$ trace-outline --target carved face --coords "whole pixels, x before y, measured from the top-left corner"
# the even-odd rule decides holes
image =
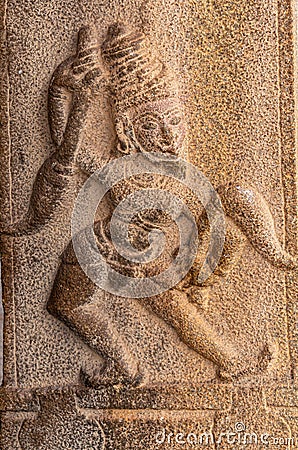
[[[177,156],[183,156],[183,145],[186,135],[186,126],[184,114],[182,107],[178,99],[174,98],[157,101],[143,105],[136,110],[131,118],[136,139],[144,151],[149,152],[168,153]]]
[[[145,152],[152,153],[152,152],[169,154],[173,157],[180,157],[185,159],[184,143],[186,136],[187,128],[183,110],[181,104],[177,98],[166,98],[168,99],[146,103],[136,108],[132,108],[125,113],[125,117],[130,120],[126,121],[123,127],[123,119],[121,116],[121,123],[120,136],[118,131],[118,137],[120,141],[125,137],[132,141],[136,140],[139,147]],[[115,207],[126,197],[136,191],[149,188],[153,185],[157,188],[164,190],[166,186],[171,187],[171,182],[162,177],[155,176],[154,174],[143,174],[134,176],[122,181],[118,185],[113,187],[110,192],[112,202]],[[158,226],[163,228],[173,221],[165,216],[163,211],[155,210],[148,210],[137,217],[146,224],[144,226],[147,230],[151,223],[154,229]],[[129,146],[126,141],[125,154],[129,153]],[[138,223],[138,227],[142,227],[142,223]],[[132,139],[131,135],[131,130],[134,136]],[[136,147],[132,147],[134,152]]]

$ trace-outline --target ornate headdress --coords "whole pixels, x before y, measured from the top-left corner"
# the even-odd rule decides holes
[[[116,109],[122,111],[133,106],[137,106],[143,103],[176,96],[178,91],[177,84],[173,77],[162,63],[153,53],[147,38],[143,33],[132,31],[123,24],[115,24],[110,27],[105,41],[102,46],[102,56],[110,71],[111,83],[111,87]]]

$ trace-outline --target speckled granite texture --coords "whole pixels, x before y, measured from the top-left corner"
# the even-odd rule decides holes
[[[0,195],[1,261],[4,314],[4,348],[3,383],[0,392],[1,431],[0,448],[6,450],[106,449],[189,449],[206,444],[208,449],[246,448],[245,431],[252,442],[248,448],[298,448],[298,408],[297,237],[297,156],[295,102],[295,0],[107,0],[103,1],[63,0],[4,0],[0,2],[1,21],[0,26]],[[141,301],[104,293],[82,273],[72,249],[70,220],[77,192],[87,178],[111,159],[150,145],[184,157],[206,175],[221,198],[227,221],[226,245],[217,270],[206,285],[195,284],[195,269],[177,286],[159,298]],[[110,248],[110,237],[104,228],[110,212],[131,186],[120,185],[96,215],[96,240],[115,266],[123,264]],[[176,253],[175,229],[167,225],[164,217],[152,218],[149,213],[136,222],[131,239],[139,250],[146,240],[142,232],[157,224],[170,236],[168,258]],[[201,223],[196,200],[187,194],[197,222]]]

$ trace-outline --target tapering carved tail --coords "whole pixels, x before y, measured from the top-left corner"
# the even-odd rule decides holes
[[[276,234],[274,220],[267,203],[261,194],[249,187],[242,187],[236,184],[230,184],[225,186],[221,186],[218,190],[225,212],[235,223],[241,230],[255,249],[274,266],[286,270],[292,270],[298,268],[298,262],[296,257],[292,256],[284,250]]]

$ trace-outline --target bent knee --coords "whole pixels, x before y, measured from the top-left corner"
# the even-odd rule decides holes
[[[73,310],[81,306],[90,301],[90,298],[94,292],[96,287],[92,281],[88,278],[78,264],[75,265],[62,263],[56,276],[50,297],[47,303],[47,311],[54,316],[61,318],[64,318],[69,316]]]

